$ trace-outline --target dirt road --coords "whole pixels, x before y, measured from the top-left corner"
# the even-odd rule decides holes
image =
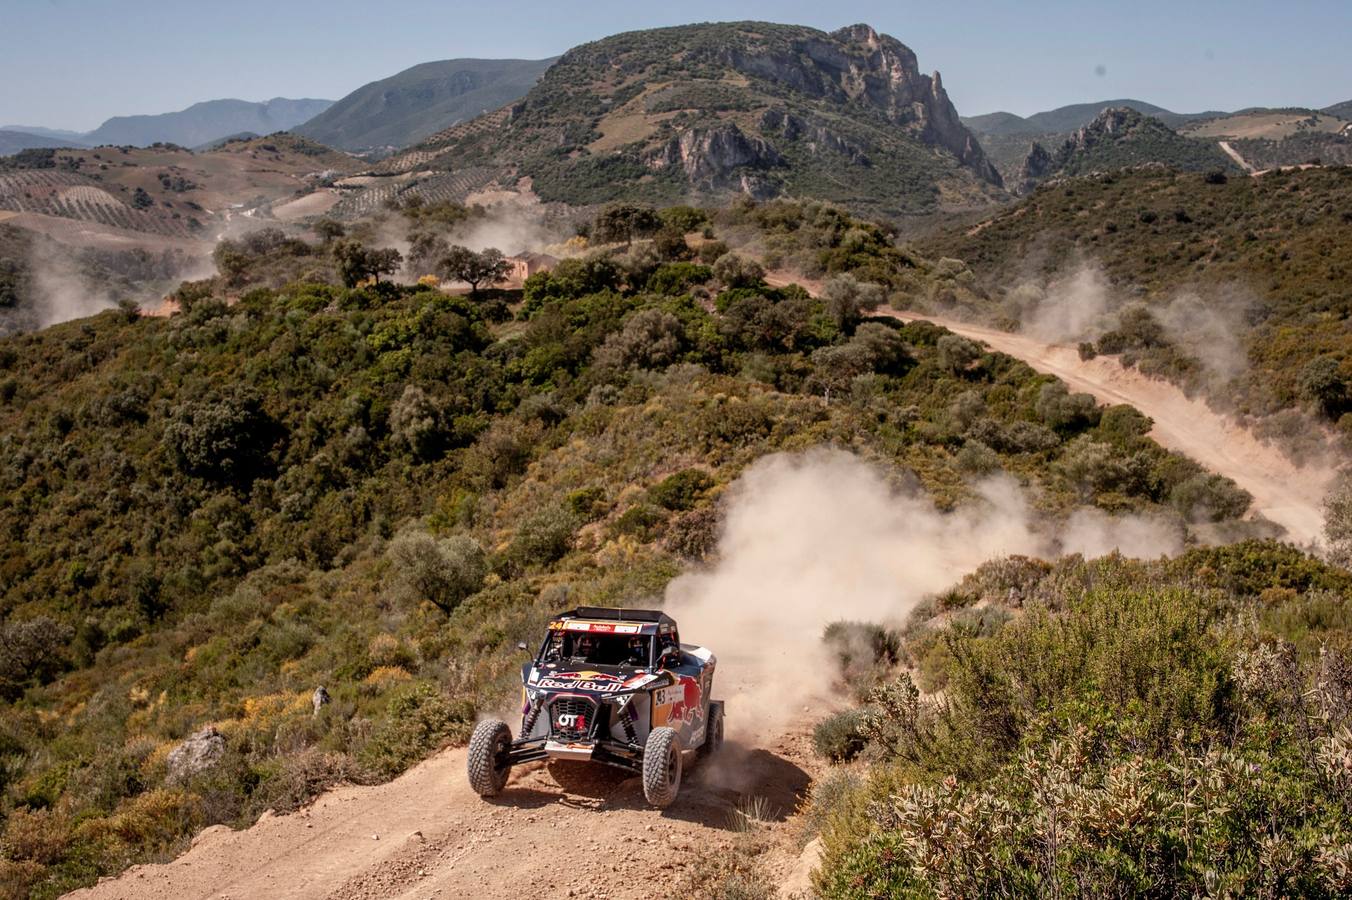
[[[499,900],[539,897],[651,898],[676,881],[699,848],[732,842],[731,817],[739,796],[765,797],[772,814],[766,826],[775,844],[767,862],[785,884],[803,876],[791,817],[807,788],[813,765],[805,733],[771,743],[770,749],[744,750],[730,743],[709,763],[690,762],[678,802],[661,813],[646,807],[639,781],[619,771],[574,763],[556,771],[539,764],[515,772],[504,794],[487,802],[472,793],[466,781],[464,749],[442,752],[387,785],[339,788],[322,796],[310,807],[289,816],[266,816],[245,832],[218,826],[200,833],[191,850],[168,864],[140,866],[69,897],[86,900],[312,898],[339,900],[443,900],[466,897]]]
[[[1090,393],[1103,403],[1128,403],[1155,421],[1150,435],[1163,446],[1188,455],[1210,469],[1229,477],[1254,496],[1254,511],[1286,529],[1290,539],[1302,545],[1319,541],[1323,522],[1322,503],[1335,473],[1329,468],[1298,468],[1277,449],[1258,440],[1252,433],[1229,418],[1210,409],[1201,399],[1188,399],[1178,387],[1145,376],[1107,356],[1082,361],[1076,348],[1046,344],[1033,338],[934,316],[885,309],[880,312],[908,321],[926,319],[1023,361],[1038,370],[1058,377],[1074,390]]]
[[[1219,148],[1249,174],[1257,174],[1256,168],[1250,164],[1226,141],[1218,141]]]

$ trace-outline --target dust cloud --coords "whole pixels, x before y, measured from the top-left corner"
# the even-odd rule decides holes
[[[818,717],[822,710],[845,702],[830,696],[836,669],[821,639],[825,625],[840,619],[899,624],[923,597],[949,587],[986,560],[1010,554],[1053,556],[1065,551],[1100,556],[1120,547],[1122,553],[1149,558],[1178,551],[1182,543],[1177,527],[1147,519],[1115,519],[1095,511],[1072,518],[1060,535],[1031,508],[1024,490],[1006,476],[978,484],[979,501],[945,514],[917,486],[895,483],[880,469],[844,451],[818,450],[800,454],[777,454],[758,461],[732,487],[717,561],[711,568],[682,576],[669,585],[664,608],[679,621],[684,639],[707,644],[719,659],[718,695],[728,702],[728,734],[748,743]]]
[[[1083,261],[1069,271],[1043,282],[1027,280],[1009,292],[1005,311],[1021,322],[1021,333],[1054,345],[1093,341],[1120,325],[1120,313],[1141,302],[1114,289],[1100,266]],[[1185,354],[1200,362],[1209,388],[1218,389],[1247,370],[1248,362],[1242,336],[1246,330],[1245,321],[1253,306],[1252,293],[1232,285],[1209,291],[1205,298],[1192,291],[1179,291],[1164,301],[1153,301],[1144,307],[1161,327],[1167,340]]]
[[[31,280],[30,307],[37,328],[43,328],[74,319],[93,315],[117,305],[117,298],[107,289],[80,274],[78,264],[71,259],[71,254],[60,255],[51,248],[30,252],[27,262]]]

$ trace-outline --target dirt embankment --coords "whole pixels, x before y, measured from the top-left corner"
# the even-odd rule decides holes
[[[799,733],[750,751],[729,743],[715,759],[699,763],[687,754],[686,779],[676,804],[661,813],[646,806],[639,780],[618,770],[581,764],[532,765],[516,771],[503,795],[486,801],[473,794],[466,781],[464,749],[445,751],[383,786],[336,788],[294,815],[265,817],[244,832],[217,826],[200,833],[189,851],[168,864],[136,866],[119,876],[68,896],[82,900],[322,898],[341,900],[481,898],[485,900],[518,900],[523,897],[649,898],[662,895],[658,885],[673,885],[701,848],[733,842],[732,819],[739,797],[764,797],[772,814],[765,825],[774,843],[766,863],[786,886],[804,877],[793,814],[805,794],[814,766],[806,734]]]
[[[1320,541],[1323,524],[1322,503],[1336,473],[1329,467],[1297,467],[1280,450],[1259,440],[1252,432],[1207,406],[1201,398],[1191,399],[1173,384],[1148,377],[1108,356],[1082,361],[1076,348],[1043,343],[1034,338],[929,315],[886,309],[882,313],[908,321],[924,319],[1022,360],[1039,371],[1057,376],[1073,390],[1090,393],[1103,403],[1128,403],[1155,421],[1150,435],[1164,447],[1186,454],[1213,471],[1227,476],[1254,496],[1254,511],[1285,529],[1290,539],[1305,546]]]

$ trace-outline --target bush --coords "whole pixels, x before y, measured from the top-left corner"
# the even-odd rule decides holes
[[[649,491],[652,501],[666,509],[676,511],[684,511],[693,508],[701,498],[713,485],[713,479],[702,469],[686,469],[666,477]]]
[[[728,289],[752,288],[763,285],[765,273],[763,268],[756,261],[731,253],[726,253],[714,262],[712,272],[715,279]]]
[[[244,487],[267,470],[272,447],[279,429],[263,410],[259,398],[245,394],[238,396],[191,403],[178,410],[164,431],[164,439],[177,464],[186,473],[207,479]]]
[[[74,634],[73,629],[47,616],[38,616],[33,619],[0,623],[0,698],[11,700],[16,699],[29,684],[46,682],[65,669],[70,662],[68,651],[69,643]]]
[[[1070,394],[1064,383],[1057,381],[1045,384],[1041,387],[1035,405],[1035,410],[1039,418],[1049,427],[1064,433],[1073,433],[1097,425],[1100,419],[1100,410],[1092,395],[1085,393]]]
[[[620,332],[611,335],[596,353],[596,364],[601,367],[622,370],[639,368],[646,369],[661,369],[677,361],[687,341],[684,329],[679,319],[665,311],[649,309],[633,314]]]
[[[1201,473],[1193,476],[1178,484],[1170,491],[1169,500],[1172,506],[1189,519],[1213,522],[1239,518],[1246,512],[1252,501],[1252,496],[1228,478],[1214,474]]]
[[[464,701],[452,702],[434,685],[420,681],[399,689],[389,702],[384,721],[363,750],[360,758],[365,765],[387,777],[397,774],[450,741],[467,739],[473,726],[475,712],[472,705]]]
[[[946,371],[959,375],[966,373],[983,357],[983,351],[978,344],[959,335],[947,334],[938,339],[936,344],[938,365]]]
[[[437,538],[422,531],[410,530],[400,534],[391,543],[387,553],[391,565],[394,593],[406,603],[414,604],[427,600],[448,614],[467,598],[481,589],[488,570],[484,550],[474,539],[466,535],[453,535],[447,538]]]
[[[680,557],[693,560],[703,560],[716,549],[721,529],[721,520],[717,510],[711,507],[703,507],[689,512],[677,518],[669,524],[663,542],[663,548]]]
[[[518,529],[507,551],[507,558],[518,571],[547,566],[562,558],[572,548],[577,522],[573,514],[562,506],[545,508],[522,523]]]
[[[406,386],[400,397],[391,407],[389,425],[392,436],[410,450],[419,459],[433,459],[440,455],[443,445],[444,435],[440,419],[440,412],[421,387],[411,384]]]
[[[831,277],[823,286],[821,296],[827,312],[833,319],[842,332],[852,333],[865,312],[870,312],[882,305],[886,298],[883,288],[879,285],[859,282],[852,274],[842,274]]]
[[[814,727],[812,739],[814,751],[819,755],[833,762],[847,762],[854,759],[866,746],[866,742],[860,730],[865,714],[863,710],[851,709],[837,713],[822,720]]]

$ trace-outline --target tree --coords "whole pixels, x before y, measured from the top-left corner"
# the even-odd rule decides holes
[[[429,232],[419,232],[411,238],[406,264],[407,273],[415,278],[435,272],[441,260],[448,254],[450,247],[442,237]]]
[[[844,274],[831,277],[824,285],[821,296],[828,312],[842,331],[847,334],[852,333],[861,320],[864,312],[877,309],[886,298],[882,287],[876,284],[859,282],[853,275]]]
[[[955,374],[961,374],[969,370],[983,355],[982,349],[978,344],[959,335],[950,334],[939,338],[936,345],[938,363],[943,368]]]
[[[377,249],[368,248],[356,239],[346,238],[334,241],[331,251],[338,267],[340,276],[347,287],[351,288],[368,278],[373,278],[378,284],[380,274],[394,274],[402,261],[402,254],[393,248]]]
[[[631,316],[620,331],[611,334],[596,353],[597,366],[624,370],[638,368],[645,369],[662,369],[676,362],[687,339],[684,329],[679,319],[670,313],[655,309],[646,309]]]
[[[615,243],[623,241],[628,248],[636,237],[645,237],[653,234],[664,224],[652,207],[625,203],[612,203],[603,208],[594,221],[592,233],[595,240],[605,243]]]
[[[346,230],[343,224],[333,219],[323,218],[314,223],[312,229],[322,240],[326,245],[337,239],[346,235]]]
[[[757,287],[763,283],[765,273],[763,267],[754,260],[744,258],[733,253],[726,253],[713,264],[713,276],[728,289]]]
[[[666,261],[686,260],[692,255],[683,232],[677,228],[668,226],[659,230],[654,237],[654,246],[659,257]]]
[[[480,284],[492,285],[503,281],[511,270],[511,265],[497,248],[489,248],[478,254],[463,246],[451,246],[438,265],[438,273],[447,279],[467,283],[471,289],[471,296],[477,295]]]

